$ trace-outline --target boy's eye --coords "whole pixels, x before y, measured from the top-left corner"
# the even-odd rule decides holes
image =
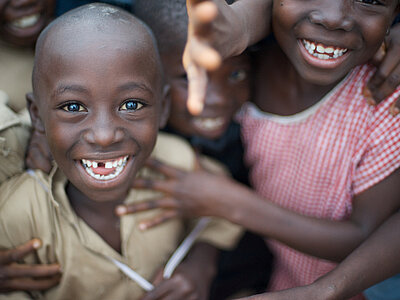
[[[78,103],[70,103],[66,104],[61,107],[64,111],[71,112],[80,112],[87,111],[85,107],[82,105]]]
[[[242,81],[247,78],[247,72],[244,70],[234,70],[229,76],[229,80],[232,82],[237,82]]]
[[[120,110],[126,110],[135,111],[141,109],[144,105],[138,101],[134,100],[128,100],[122,104],[120,108]]]
[[[358,0],[359,2],[372,5],[382,5],[382,2],[381,1],[373,0]]]

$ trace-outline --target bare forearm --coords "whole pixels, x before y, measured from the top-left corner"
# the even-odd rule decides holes
[[[211,281],[211,279],[215,276],[217,268],[217,261],[219,253],[219,250],[215,247],[209,244],[202,242],[200,242],[195,244],[189,253],[187,259],[186,257],[185,263],[193,270],[197,270],[202,276],[203,280],[207,279]]]
[[[268,35],[270,31],[270,25],[272,5],[272,0],[239,0],[232,4],[231,6],[233,10],[237,15],[242,22],[244,31],[242,43],[240,43],[240,48],[238,48],[235,54],[239,54],[245,50],[249,46],[259,41]]]
[[[307,254],[330,260],[339,261],[345,257],[366,238],[366,233],[354,223],[347,221],[340,222],[323,219],[308,217],[278,206],[264,199],[248,188],[243,187],[231,189],[230,197],[225,197],[226,201],[221,207],[218,216],[226,218],[232,222],[243,226],[270,238],[276,239],[291,247]]]
[[[329,299],[343,299],[351,297],[359,293],[369,287],[400,272],[400,261],[397,256],[400,252],[400,240],[398,234],[400,230],[400,212],[395,214],[372,234],[365,242],[343,261],[337,268],[318,280],[309,287],[316,291],[324,291],[329,297]]]

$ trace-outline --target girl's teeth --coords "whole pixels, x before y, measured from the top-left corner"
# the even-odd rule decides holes
[[[111,162],[106,162],[105,165],[106,170],[107,169],[111,169],[113,167],[113,163]]]
[[[316,44],[313,42],[303,39],[302,42],[305,48],[309,53],[309,54],[322,60],[335,59],[341,56],[348,51],[346,50],[348,49],[340,48],[336,48],[332,46],[329,46],[325,47],[324,45],[320,44]]]
[[[93,163],[92,161],[92,167],[94,168],[98,168],[98,163],[94,161]]]

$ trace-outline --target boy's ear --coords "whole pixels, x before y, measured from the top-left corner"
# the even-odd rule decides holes
[[[32,125],[33,129],[37,131],[37,132],[44,133],[45,131],[42,121],[39,115],[39,112],[36,100],[33,94],[34,93],[27,93],[26,96],[27,103],[27,107],[29,112],[32,123]]]
[[[171,101],[170,96],[170,86],[167,84],[165,84],[163,88],[162,97],[161,114],[160,121],[160,125],[159,127],[160,129],[166,126],[169,117],[170,111],[170,105]]]

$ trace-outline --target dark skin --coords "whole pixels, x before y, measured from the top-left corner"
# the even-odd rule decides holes
[[[294,299],[298,300],[319,299],[334,300],[347,299],[356,295],[371,286],[379,282],[396,274],[400,271],[400,263],[398,259],[398,255],[400,247],[400,240],[397,235],[400,229],[400,213],[396,213],[391,217],[371,235],[368,239],[333,270],[310,285],[277,292],[258,295],[244,299],[253,300],[281,300]],[[392,243],[386,243],[389,239]]]
[[[54,0],[0,0],[0,38],[5,41],[11,44],[24,47],[29,46],[33,47],[36,40],[42,30],[51,20],[54,14],[55,2]]]
[[[262,55],[266,60],[261,63],[258,75],[263,79],[267,76],[271,81],[275,78],[275,84],[263,80],[263,85],[255,85],[260,89],[255,98],[255,103],[264,111],[286,115],[292,114],[303,110],[315,103],[356,65],[369,60],[379,47],[396,11],[397,2],[388,2],[384,7],[368,6],[359,3],[350,10],[348,1],[319,1],[318,8],[303,5],[301,1],[285,1],[286,6],[277,5],[273,14],[275,33],[280,46],[288,51],[287,55],[274,47],[267,49],[269,55]],[[137,181],[134,185],[148,187],[164,192],[168,197],[156,200],[149,204],[133,205],[126,210],[132,212],[158,207],[166,208],[169,214],[190,216],[209,215],[221,217],[264,235],[278,240],[293,248],[305,253],[328,260],[339,261],[343,259],[389,216],[400,207],[400,192],[398,188],[400,181],[400,173],[397,169],[392,175],[361,194],[353,197],[353,210],[349,219],[340,222],[304,216],[279,206],[261,197],[246,187],[238,184],[229,179],[199,171],[190,174],[156,163],[152,163],[153,168],[163,172],[167,177],[166,181],[141,182]],[[352,49],[345,61],[333,66],[328,70],[320,66],[307,63],[298,51],[297,36],[314,40],[321,40],[328,44],[339,37],[337,30],[344,40],[340,42],[342,47]],[[262,100],[260,95],[278,95],[282,97],[282,105]],[[276,73],[276,67],[265,68],[271,55],[285,72]],[[310,22],[308,16],[308,11],[329,12]],[[280,90],[276,81],[285,83],[293,88],[292,92],[285,93]],[[150,227],[167,219],[161,215],[158,219],[145,222],[144,227]],[[351,23],[340,23],[344,10]],[[372,11],[379,10],[378,14],[373,13],[373,17],[365,18],[362,13],[370,15]],[[347,32],[342,29],[349,24],[354,25]],[[375,200],[380,198],[385,199],[385,206]],[[367,28],[379,28],[372,32]],[[313,31],[313,36],[306,36]],[[326,5],[324,10],[320,5]]]
[[[154,147],[159,127],[165,124],[168,108],[166,98],[169,89],[163,87],[160,74],[161,69],[150,37],[143,27],[118,27],[119,35],[113,33],[118,29],[110,26],[103,32],[97,32],[93,40],[93,32],[77,26],[74,30],[76,38],[66,46],[63,42],[63,31],[52,28],[47,39],[51,44],[40,44],[37,62],[38,66],[34,79],[35,93],[28,97],[33,125],[38,132],[45,133],[52,153],[58,165],[65,173],[69,180],[66,191],[75,212],[113,248],[117,251],[121,252],[121,243],[118,223],[120,218],[114,214],[115,207],[123,202],[131,187],[131,182],[150,154]],[[156,288],[144,299],[206,299],[209,284],[214,273],[217,250],[209,245],[199,244],[169,280],[155,279]],[[99,169],[108,162],[127,157],[126,164],[121,172],[113,178],[101,180],[85,170],[84,161],[97,162],[98,167],[90,167],[93,173],[108,176],[108,172]]]
[[[196,209],[192,207],[196,207],[196,202],[192,202],[190,207],[185,206],[188,204],[181,202],[185,200],[184,198],[176,200],[174,200],[169,199],[167,204],[164,205],[171,208],[174,208],[168,211],[168,217],[164,217],[167,215],[160,216],[160,220],[159,218],[157,222],[154,223],[152,222],[147,223],[150,227],[152,223],[153,225],[157,223],[176,215],[188,213],[193,215],[197,214],[192,212],[196,210]],[[395,53],[397,52],[391,50],[394,48],[389,48],[387,55],[388,58],[390,53]],[[202,203],[200,198],[199,200],[200,206],[201,207],[207,207],[206,203]],[[170,193],[173,195],[177,195],[179,193],[174,191]],[[303,104],[306,106],[313,105],[310,103]],[[206,37],[206,34],[202,34],[201,37],[204,38]],[[198,31],[204,33],[208,32],[206,31]],[[201,24],[200,19],[196,20]],[[234,49],[228,47],[225,49]],[[177,182],[172,182],[171,185],[176,183]],[[257,10],[255,11],[261,12],[261,10]],[[393,33],[393,29],[392,28],[391,34]],[[240,1],[237,3],[243,2],[245,1]],[[175,208],[179,208],[177,210],[173,209]],[[167,200],[165,200],[165,203],[167,203]],[[157,204],[161,205],[163,204],[159,204],[157,201]],[[294,110],[297,108],[293,108]]]
[[[192,136],[198,136],[209,139],[215,139],[220,137],[227,129],[232,118],[241,105],[249,99],[250,95],[250,64],[249,57],[245,54],[225,60],[219,69],[215,71],[209,72],[209,79],[206,94],[206,100],[204,104],[204,109],[201,114],[194,116],[187,110],[187,98],[188,90],[186,73],[183,67],[181,59],[184,45],[183,44],[180,50],[178,46],[174,53],[163,53],[162,58],[163,64],[167,79],[171,88],[171,107],[170,116],[168,120],[168,125],[181,135],[189,137]]]
[[[24,47],[33,47],[39,34],[42,30],[53,17],[55,2],[54,0],[0,0],[0,39],[13,45]],[[27,255],[35,251],[41,244],[39,239],[33,239],[20,246],[10,250],[0,251],[0,291],[4,292],[16,290],[23,290],[28,291],[49,289],[58,283],[60,278],[60,268],[58,264],[48,265],[22,265],[17,262]],[[41,164],[49,171],[50,167],[49,161],[44,153],[48,153],[48,146],[43,148],[39,138],[39,143],[32,148],[34,153],[37,149],[44,150],[38,158],[42,157],[46,157],[46,159],[41,160]],[[33,136],[39,133],[34,131]],[[33,140],[34,145],[36,140],[36,136]],[[30,20],[26,20],[27,16]],[[30,154],[35,156],[35,153]]]
[[[189,110],[193,115],[201,112],[204,99],[204,91],[207,80],[207,74],[204,70],[214,70],[220,63],[221,59],[215,59],[215,50],[224,59],[232,55],[236,55],[269,33],[270,29],[269,23],[272,0],[249,1],[243,0],[237,1],[232,5],[227,5],[224,0],[215,0],[211,1],[201,0],[191,0],[187,3],[189,18],[189,31],[187,44],[184,57],[184,66],[188,73],[189,83],[189,99],[188,104]],[[365,95],[371,105],[377,104],[391,94],[400,83],[400,58],[399,54],[400,36],[400,24],[396,24],[391,29],[385,39],[385,51],[377,51],[373,61],[378,67],[376,72],[368,84],[369,89],[365,89]],[[399,113],[400,101],[397,101],[390,109],[391,113],[395,115]],[[212,6],[218,10],[218,14],[211,14]],[[241,24],[244,31],[236,30],[237,24]],[[234,28],[231,30],[223,30],[226,28]]]

